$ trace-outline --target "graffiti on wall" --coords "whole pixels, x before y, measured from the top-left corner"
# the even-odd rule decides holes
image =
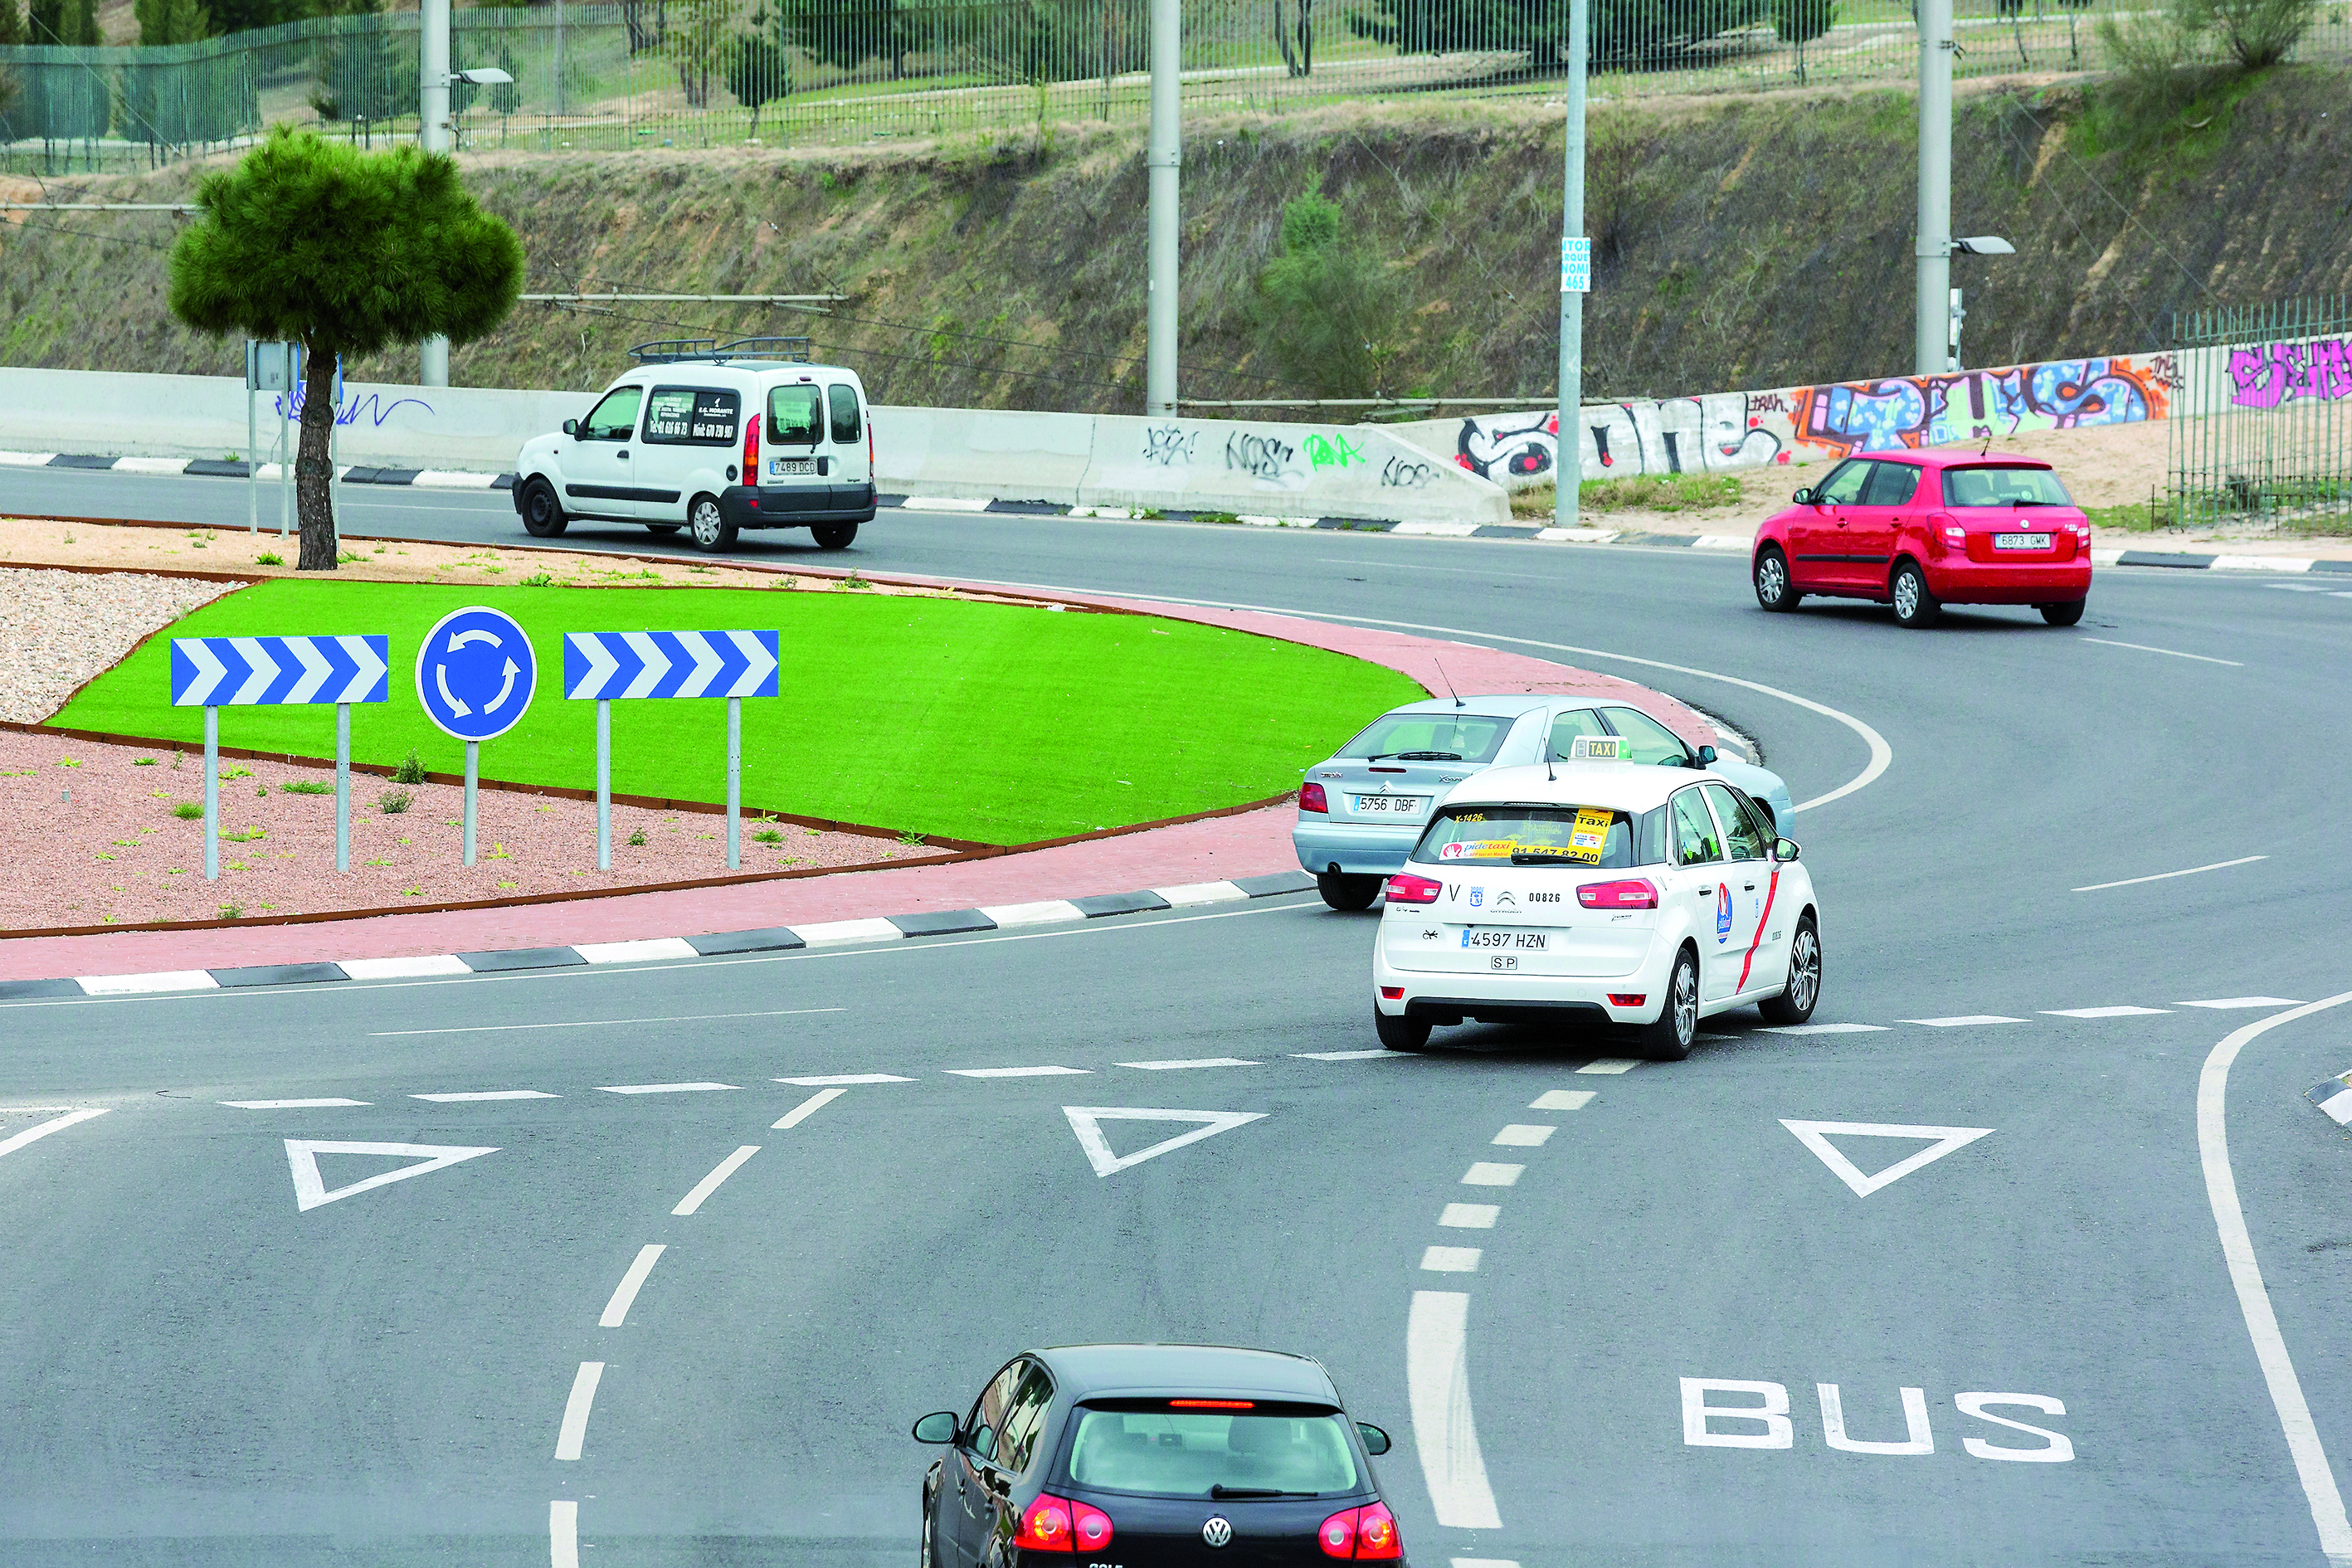
[[[2170,355],[2156,355],[2056,362],[1945,375],[1908,376],[1791,390],[1792,439],[1826,456],[1941,445],[2010,435],[2022,429],[2062,429],[2134,423],[2163,417],[2181,381]]]
[[[334,422],[341,426],[353,426],[365,417],[371,428],[380,428],[394,411],[404,405],[417,405],[429,416],[434,413],[431,404],[415,397],[397,397],[385,404],[376,393],[349,395],[337,409]],[[291,393],[278,393],[273,400],[276,417],[282,421],[299,419],[306,400],[306,389],[299,387]]]
[[[2229,352],[2227,369],[2232,383],[2231,405],[2241,407],[2274,408],[2296,401],[2352,398],[2352,339],[2278,342]]]
[[[1245,473],[1257,482],[1290,489],[1303,488],[1310,481],[1310,472],[1299,462],[1299,449],[1277,437],[1237,431],[1228,437],[1225,448],[1226,468]]]
[[[1144,430],[1143,460],[1164,468],[1181,464],[1188,465],[1193,460],[1198,431],[1188,432],[1177,426],[1147,426]]]
[[[1704,471],[1788,460],[1784,394],[1731,394],[1584,406],[1580,412],[1580,443],[1585,479]],[[1549,479],[1559,452],[1557,413],[1482,416],[1461,422],[1455,460],[1464,468],[1512,489]]]

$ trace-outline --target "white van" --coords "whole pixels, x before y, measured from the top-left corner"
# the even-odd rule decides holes
[[[870,411],[860,378],[848,369],[808,363],[804,337],[654,342],[629,351],[640,365],[614,381],[584,419],[565,421],[561,434],[534,437],[520,453],[512,500],[528,532],[538,539],[561,536],[572,520],[642,524],[660,537],[688,528],[698,549],[714,552],[730,548],[741,529],[808,527],[824,549],[845,549],[877,511]]]

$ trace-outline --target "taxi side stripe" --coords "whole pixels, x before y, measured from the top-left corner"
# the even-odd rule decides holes
[[[1771,873],[1768,887],[1768,894],[1754,936],[1744,958],[1742,970],[1734,992],[1745,990],[1755,953],[1761,942],[1776,895],[1779,874],[1777,870]]]

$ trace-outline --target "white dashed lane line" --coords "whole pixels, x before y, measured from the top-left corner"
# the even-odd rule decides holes
[[[1522,1164],[1477,1162],[1471,1165],[1462,1180],[1462,1184],[1507,1187],[1515,1185],[1526,1167]]]
[[[788,1130],[799,1124],[846,1092],[846,1086],[838,1085],[821,1089],[802,1102],[771,1125],[772,1130]]]
[[[642,1247],[617,1285],[599,1319],[599,1326],[604,1328],[622,1328],[636,1297],[665,1249],[667,1244],[647,1244]]]
[[[408,1098],[436,1103],[463,1103],[532,1100],[548,1100],[562,1098],[557,1094],[533,1089],[499,1089],[495,1090],[467,1091],[412,1094]]]
[[[618,1018],[423,1028],[371,1032],[368,1037],[379,1038],[574,1028],[606,1027],[835,1014],[847,1011],[843,1006],[712,1015]]]
[[[1126,1068],[1148,1070],[1164,1070],[1213,1068],[1249,1067],[1265,1065],[1259,1061],[1231,1058],[1151,1060],[1120,1062],[1114,1065]]]
[[[683,1216],[694,1215],[702,1204],[736,1171],[760,1152],[760,1146],[742,1146],[733,1152],[690,1190],[672,1211],[673,1215]],[[816,1098],[821,1101],[843,1091],[833,1090]],[[815,1105],[807,1105],[803,1110],[814,1110]]]
[[[0,1142],[0,1156],[7,1155],[45,1137],[72,1125],[106,1114],[106,1109],[72,1110]],[[63,1109],[55,1107],[34,1108],[37,1113]]]
[[[1596,1091],[1555,1089],[1545,1092],[1530,1102],[1529,1109],[1540,1110],[1574,1110],[1581,1109],[1596,1097]]]
[[[1001,1079],[1058,1076],[1087,1076],[1090,1070],[1053,1065],[964,1069],[943,1069],[952,1076],[973,1079]]]
[[[246,1100],[225,1100],[217,1103],[233,1108],[249,1110],[278,1110],[367,1107],[370,1103],[346,1098],[310,1098],[297,1099]]]
[[[1603,1058],[1591,1061],[1576,1069],[1579,1073],[1620,1075],[1629,1072],[1643,1064],[1640,1059]]]
[[[1426,1247],[1420,1268],[1424,1271],[1452,1273],[1468,1273],[1476,1271],[1481,1256],[1480,1248],[1437,1246]]]
[[[2130,1005],[2110,1005],[2072,1009],[2058,1009],[2042,1010],[2049,1016],[2082,1019],[2101,1019],[2117,1017],[2163,1016],[2170,1010]]]
[[[739,1086],[709,1081],[625,1086],[600,1086],[600,1091],[629,1096],[674,1093],[734,1091]]]
[[[2012,1016],[1986,1015],[1970,1015],[1947,1017],[1906,1019],[1897,1022],[1929,1027],[1945,1028],[2025,1023],[2029,1020]]]
[[[772,1081],[801,1087],[843,1087],[873,1084],[914,1082],[913,1079],[884,1073],[852,1074],[779,1078]]]
[[[1538,1147],[1545,1143],[1557,1130],[1555,1126],[1537,1124],[1511,1124],[1504,1127],[1491,1141],[1496,1146]]]
[[[1437,1223],[1442,1226],[1452,1228],[1493,1229],[1500,1211],[1499,1205],[1459,1203],[1447,1203]]]
[[[576,1461],[580,1459],[587,1426],[604,1365],[603,1362],[583,1362],[579,1368],[561,1421],[555,1453],[558,1461]],[[572,1506],[576,1516],[576,1505]]]

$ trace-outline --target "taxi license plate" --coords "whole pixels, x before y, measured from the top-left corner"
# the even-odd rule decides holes
[[[1548,952],[1549,932],[1490,928],[1470,928],[1462,931],[1461,946],[1465,949],[1505,949],[1520,952]]]
[[[768,466],[768,473],[773,477],[814,476],[815,472],[815,459],[812,458],[772,458]]]
[[[2045,532],[2028,533],[1999,533],[1994,536],[1993,543],[1996,550],[2049,550],[2052,546],[2052,534]]]
[[[1360,795],[1354,796],[1354,808],[1360,814],[1418,815],[1425,805],[1427,797],[1405,795]]]

